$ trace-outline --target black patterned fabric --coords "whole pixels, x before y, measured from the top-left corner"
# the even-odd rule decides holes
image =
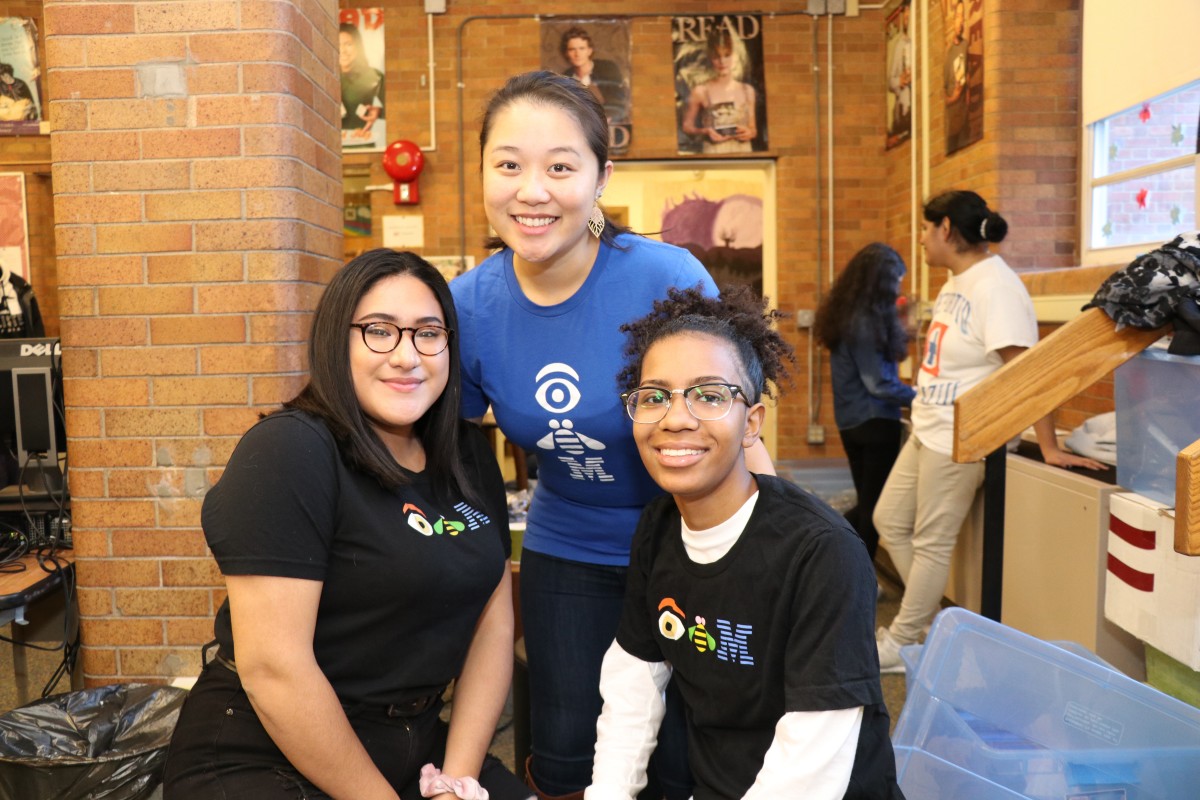
[[[1117,323],[1118,330],[1128,325],[1140,329],[1151,329],[1174,323],[1175,332],[1170,349],[1171,354],[1200,355],[1200,232],[1179,235],[1168,244],[1136,258],[1127,266],[1108,277],[1085,308],[1099,307]]]

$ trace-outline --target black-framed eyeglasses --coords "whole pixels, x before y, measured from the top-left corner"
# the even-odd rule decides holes
[[[751,405],[742,388],[734,384],[718,383],[703,383],[681,389],[666,389],[655,387],[639,387],[621,395],[628,415],[636,423],[650,424],[659,422],[667,415],[674,395],[682,395],[691,414],[697,419],[705,421],[717,421],[727,416],[733,406],[734,399],[740,397],[747,405]]]
[[[453,330],[441,326],[429,325],[414,327],[403,327],[387,322],[350,323],[350,327],[359,329],[364,343],[373,352],[384,354],[394,351],[399,345],[405,331],[410,332],[414,348],[420,355],[431,356],[440,354],[447,348]]]

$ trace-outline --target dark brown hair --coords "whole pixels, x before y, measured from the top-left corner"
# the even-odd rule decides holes
[[[977,247],[985,242],[999,243],[1007,236],[1008,222],[999,214],[989,209],[986,201],[977,193],[967,190],[949,190],[936,195],[924,204],[924,220],[939,226],[943,219],[949,218],[951,226],[962,244],[960,250]]]
[[[375,477],[384,487],[393,488],[411,482],[407,472],[399,465],[373,429],[357,398],[351,373],[349,349],[352,319],[361,299],[382,279],[409,274],[429,287],[439,302],[447,328],[452,331],[448,347],[448,381],[443,393],[413,426],[426,451],[426,471],[436,488],[447,492],[456,488],[473,500],[478,500],[462,464],[459,447],[463,423],[460,419],[461,385],[460,355],[456,337],[457,317],[449,287],[438,270],[413,253],[380,248],[363,253],[346,264],[335,275],[318,301],[309,342],[309,382],[295,398],[283,404],[285,408],[300,410],[322,419],[333,433],[345,462]]]
[[[596,157],[598,169],[602,173],[609,158],[609,128],[604,109],[589,90],[573,78],[544,71],[533,71],[512,77],[492,96],[485,110],[481,124],[480,143],[481,170],[484,153],[496,116],[511,105],[521,101],[558,108],[572,117],[579,124],[589,148]],[[614,223],[606,216],[601,241],[616,247],[615,236],[630,230]],[[489,250],[504,247],[505,243],[497,237],[491,237],[485,243]]]
[[[858,329],[872,333],[876,350],[896,360],[903,359],[907,352],[908,336],[899,318],[896,305],[898,297],[897,287],[906,270],[903,260],[893,248],[881,243],[870,243],[852,257],[818,308],[813,333],[825,347],[832,350]]]

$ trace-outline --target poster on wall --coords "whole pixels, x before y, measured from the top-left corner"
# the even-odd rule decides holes
[[[910,33],[910,0],[896,0],[888,5],[885,22],[887,87],[886,112],[887,133],[886,148],[890,149],[909,139],[911,134],[913,45]]]
[[[30,18],[0,18],[0,135],[27,135],[39,133],[44,112],[40,88],[40,70],[37,48],[37,31],[35,21]]]
[[[941,0],[946,38],[946,47],[943,65],[943,82],[945,98],[945,117],[946,153],[951,154],[981,139],[983,135],[984,70],[983,65],[983,12],[984,0],[971,0],[969,5],[963,0]]]
[[[29,238],[26,211],[24,173],[0,173],[0,265],[5,273],[16,273],[29,280]]]
[[[734,284],[750,286],[759,296],[763,293],[764,182],[707,177],[702,181],[688,181],[675,184],[665,183],[653,190],[662,196],[646,199],[661,206],[661,237],[664,241],[687,249],[703,264],[718,286]]]
[[[385,48],[383,8],[343,8],[339,13],[338,59],[341,84],[341,133],[343,152],[382,152],[386,147],[385,80]]]
[[[631,112],[631,81],[632,43],[628,21],[613,19],[554,19],[542,20],[540,55],[542,69],[574,78],[586,87],[602,105],[608,118],[610,129],[610,156],[628,153],[632,138]]]
[[[763,65],[763,28],[760,14],[673,16],[671,30],[675,85],[678,152],[682,154],[733,154],[767,150],[768,145],[767,110]]]

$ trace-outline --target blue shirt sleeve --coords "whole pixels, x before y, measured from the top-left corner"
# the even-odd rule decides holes
[[[915,395],[915,389],[900,380],[896,364],[878,351],[868,337],[854,337],[849,350],[863,384],[870,395],[881,400],[890,401],[905,407],[910,406]]]

